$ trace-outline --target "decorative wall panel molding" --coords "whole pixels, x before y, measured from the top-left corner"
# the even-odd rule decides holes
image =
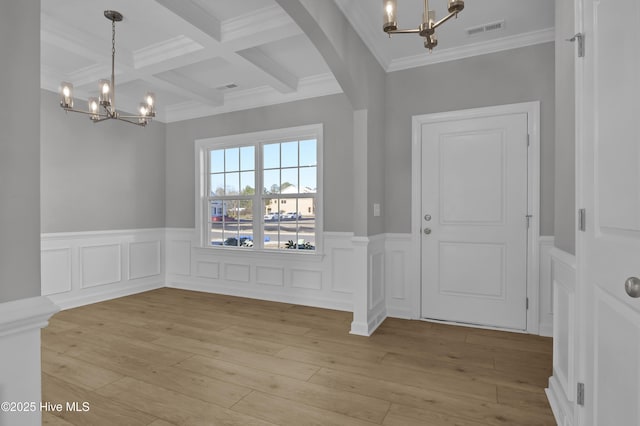
[[[64,309],[88,304],[162,287],[164,286],[164,245],[165,233],[164,229],[142,229],[138,230],[127,230],[42,234],[41,242],[42,294],[49,296],[52,301]]]
[[[576,358],[577,333],[576,326],[576,260],[574,256],[554,247],[549,252],[551,259],[551,269],[550,273],[553,292],[553,375],[549,380],[549,387],[545,390],[555,417],[561,424],[570,426],[574,424],[575,412],[575,404],[576,376],[577,366],[575,362]]]

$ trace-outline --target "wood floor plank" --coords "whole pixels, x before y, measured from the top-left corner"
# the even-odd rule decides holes
[[[74,426],[73,424],[67,421],[60,417],[48,412],[42,412],[42,426]]]
[[[191,422],[206,420],[214,424],[251,424],[264,424],[256,419],[252,420],[250,416],[240,415],[222,407],[172,391],[131,378],[127,377],[99,389],[97,393],[125,405],[153,415],[172,423],[182,425]]]
[[[422,355],[410,355],[395,353],[388,353],[382,363],[413,369],[425,372],[435,372],[463,380],[468,379],[495,385],[507,385],[511,387],[527,390],[544,388],[548,381],[548,377],[541,376],[536,370],[521,370],[517,376],[503,371],[492,368],[480,367],[470,364],[462,366],[458,363],[443,362],[433,358]]]
[[[43,424],[68,426],[105,425],[197,426],[224,425],[330,425],[527,426],[555,425],[544,391],[552,364],[551,340],[542,337],[419,321],[387,319],[371,337],[349,335],[351,313],[219,295],[165,288],[56,313],[42,333],[43,401],[91,401],[91,413],[44,413]]]
[[[450,426],[484,426],[495,425],[495,423],[485,423],[467,419],[461,419],[454,414],[457,412],[443,413],[435,412],[427,410],[403,406],[399,404],[394,404],[391,407],[388,415],[383,422],[383,426],[423,426],[427,425]],[[501,423],[505,425],[512,425],[509,423]]]
[[[371,377],[390,382],[402,383],[421,388],[425,386],[439,386],[442,390],[452,392],[463,389],[465,393],[474,398],[492,402],[497,400],[496,394],[497,390],[495,385],[480,382],[463,377],[454,377],[449,374],[435,371],[429,372],[424,372],[391,365],[384,366],[380,364],[368,364],[361,362],[355,363],[348,358],[294,348],[286,348],[277,355],[281,357],[293,360],[298,360],[324,367]]]
[[[368,422],[340,414],[332,411],[320,409],[302,404],[292,404],[290,400],[259,392],[254,391],[234,406],[234,410],[240,412],[267,420],[273,423],[281,425],[312,426],[371,426],[377,423]]]
[[[212,343],[176,336],[167,336],[153,342],[157,345],[174,349],[178,348],[196,354],[207,356],[232,362],[250,367],[254,366],[260,370],[270,372],[292,378],[302,380],[307,380],[318,370],[317,366],[300,362],[293,360],[287,360],[277,357],[254,352],[240,350]]]
[[[128,406],[111,398],[107,398],[95,392],[86,390],[43,373],[42,388],[42,401],[57,404],[61,404],[66,407],[66,402],[89,402],[89,411],[84,412],[63,410],[55,415],[76,426],[90,425],[95,426],[145,426],[157,418],[141,411],[135,407]]]
[[[94,390],[121,378],[125,376],[112,371],[76,358],[69,357],[47,349],[43,347],[41,367],[43,372],[52,376],[71,383],[88,390]]]
[[[195,356],[176,365],[178,367],[249,388],[258,391],[305,404],[313,407],[331,410],[352,417],[373,422],[381,422],[385,415],[390,404],[384,400],[317,384],[293,379],[228,362],[200,356]]]
[[[187,396],[228,408],[232,406],[249,393],[251,389],[247,387],[215,379],[205,375],[200,372],[193,372],[178,368],[174,366],[155,369],[153,371],[145,370],[140,370],[131,376],[144,382],[176,392],[180,393]]]
[[[465,395],[463,390],[459,390],[454,393],[445,392],[438,386],[418,388],[404,384],[394,383],[340,371],[323,368],[309,381],[338,389],[343,389],[376,397],[404,407],[410,407],[427,411],[435,415],[445,416],[455,414],[455,419],[490,424],[496,422],[496,412],[505,420],[504,424],[513,425],[523,424],[521,419],[532,415],[536,417],[534,411],[539,409],[522,410],[521,407],[516,407],[480,400],[470,395]]]

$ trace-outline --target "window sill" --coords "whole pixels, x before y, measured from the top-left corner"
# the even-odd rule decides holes
[[[228,256],[265,259],[263,258],[276,259],[288,258],[290,259],[295,258],[301,261],[317,262],[319,263],[324,260],[325,254],[314,250],[301,250],[297,249],[285,250],[253,249],[255,248],[238,248],[227,246],[197,246],[193,248],[200,254],[209,254],[216,253],[216,255],[224,255]]]

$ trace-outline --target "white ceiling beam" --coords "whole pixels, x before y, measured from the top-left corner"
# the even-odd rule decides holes
[[[219,42],[222,40],[221,22],[214,16],[197,4],[189,0],[155,0],[156,2],[209,36]]]
[[[301,0],[275,0],[291,17],[305,33],[321,54],[342,88],[354,108],[362,108],[366,103],[362,100],[366,97],[360,92],[352,77],[347,63],[345,59],[325,30],[326,23],[321,24],[310,12],[305,5],[302,4]],[[347,18],[342,18],[345,22]]]
[[[297,90],[298,82],[298,78],[282,66],[276,62],[257,47],[251,48],[236,52],[239,55],[260,69],[267,74],[272,77],[272,86],[281,93],[290,93]]]

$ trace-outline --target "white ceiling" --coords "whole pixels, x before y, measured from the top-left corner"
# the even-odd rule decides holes
[[[97,80],[109,77],[111,64],[111,22],[104,17],[103,11],[109,9],[120,11],[125,19],[116,24],[116,102],[119,110],[134,111],[146,91],[156,92],[159,121],[170,122],[341,92],[340,87],[321,56],[303,32],[273,0],[42,0],[41,5],[41,88],[57,92],[61,81],[74,83],[78,108],[84,103],[79,100],[97,95]],[[554,0],[467,0],[465,9],[457,19],[446,23],[438,31],[439,45],[431,55],[422,47],[422,39],[414,35],[394,36],[390,41],[382,31],[382,0],[335,0],[385,70],[390,71],[552,40]],[[399,0],[399,24],[404,27],[417,27],[422,5],[421,0]],[[503,19],[506,24],[504,30],[472,37],[466,36],[466,28]],[[440,18],[447,0],[430,0]],[[232,83],[238,87],[220,89]]]

